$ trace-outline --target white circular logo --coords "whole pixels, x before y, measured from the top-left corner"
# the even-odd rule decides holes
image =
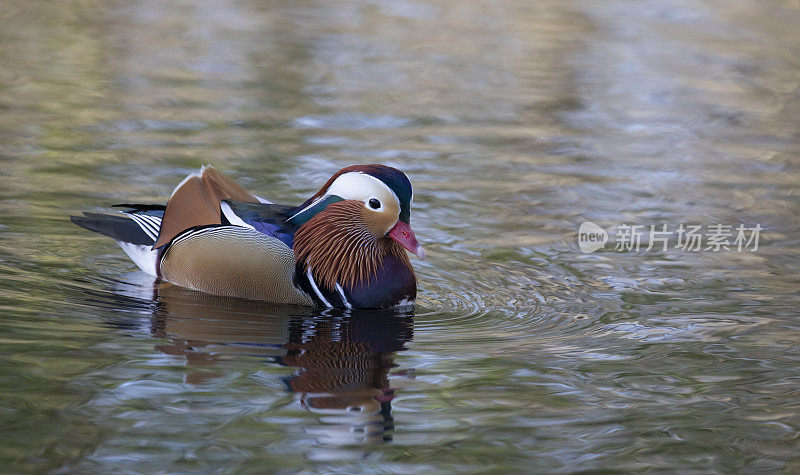
[[[580,225],[578,232],[578,243],[580,250],[584,253],[590,253],[602,248],[608,240],[608,235],[601,227],[591,222],[585,222]]]

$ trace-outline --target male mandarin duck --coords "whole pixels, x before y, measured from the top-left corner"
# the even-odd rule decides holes
[[[122,204],[121,215],[89,213],[70,217],[75,224],[113,238],[143,271],[176,285],[212,294],[269,301],[278,303],[347,308],[380,308],[410,305],[416,297],[416,278],[404,248],[425,260],[425,253],[409,224],[413,193],[410,181],[404,173],[389,166],[372,164],[350,166],[337,171],[317,193],[298,207],[274,204],[252,194],[208,165],[188,176],[175,188],[166,205]]]

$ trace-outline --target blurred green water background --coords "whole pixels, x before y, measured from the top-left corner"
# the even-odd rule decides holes
[[[792,0],[500,1],[74,1],[5,0],[0,13],[0,465],[5,472],[363,472],[644,470],[649,468],[701,472],[800,471],[798,368],[800,364],[800,241],[798,191],[800,180],[800,3]],[[409,173],[415,186],[413,225],[429,254],[428,262],[414,262],[420,281],[419,305],[413,314],[324,314],[154,289],[112,242],[70,225],[67,215],[120,202],[163,202],[182,176],[209,162],[264,197],[299,204],[342,165],[385,162]],[[579,252],[575,232],[584,220],[611,229],[621,224],[759,224],[764,227],[757,252],[660,250]]]

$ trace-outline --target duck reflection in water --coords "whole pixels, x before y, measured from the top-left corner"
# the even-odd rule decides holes
[[[327,310],[323,312],[280,306],[263,302],[213,296],[166,285],[158,288],[155,313],[151,323],[152,335],[171,341],[156,348],[164,353],[185,356],[187,366],[214,365],[218,360],[237,355],[263,356],[278,364],[298,368],[293,374],[282,378],[286,388],[298,394],[301,407],[320,415],[321,426],[307,429],[320,443],[341,444],[368,444],[391,440],[393,427],[391,404],[394,394],[389,379],[394,353],[405,350],[413,335],[413,313],[409,311],[351,311]],[[186,381],[195,384],[202,384],[223,374],[218,372],[196,371],[188,374]],[[393,375],[402,377],[404,371]]]

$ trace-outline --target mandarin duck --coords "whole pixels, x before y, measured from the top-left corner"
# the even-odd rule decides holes
[[[413,195],[411,183],[403,172],[385,165],[351,165],[338,171],[312,196],[300,206],[274,204],[249,192],[208,165],[188,176],[176,187],[165,205],[122,204],[118,215],[91,213],[70,217],[75,224],[113,238],[143,271],[169,283],[207,293],[287,304],[344,308],[381,308],[411,305],[416,297],[416,278],[404,248],[424,260],[425,253],[410,226],[410,211]]]

